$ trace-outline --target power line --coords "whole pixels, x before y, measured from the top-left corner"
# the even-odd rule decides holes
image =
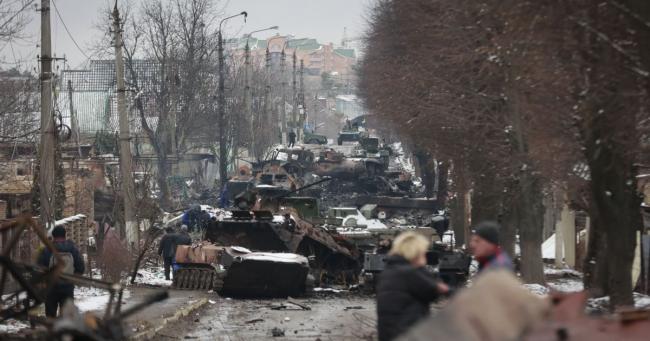
[[[74,44],[81,53],[88,59],[90,59],[90,58],[82,49],[72,35],[61,15],[56,5],[54,0],[52,0],[52,5],[53,5],[58,18],[59,18],[65,29],[65,30]]]

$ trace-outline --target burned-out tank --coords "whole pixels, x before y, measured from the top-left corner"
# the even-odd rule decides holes
[[[320,176],[327,176],[340,179],[356,179],[360,177],[373,177],[382,174],[386,169],[386,165],[379,158],[347,158],[342,154],[330,150],[322,153],[314,164],[313,169],[313,174]]]
[[[254,252],[242,247],[234,246],[229,247],[217,246],[207,241],[193,246],[179,246],[177,253],[177,262],[179,267],[174,274],[173,287],[181,289],[211,289],[223,295],[245,297],[285,297],[304,293],[308,285],[308,278],[309,266],[307,258],[296,254],[288,253]]]
[[[295,210],[288,209],[275,216],[268,211],[233,211],[232,218],[214,222],[208,228],[205,233],[206,240],[219,245],[239,245],[255,251],[293,253],[308,257],[312,269],[316,276],[317,284],[326,279],[343,280],[343,277],[352,275],[359,269],[356,251],[346,245],[343,237],[302,220]]]

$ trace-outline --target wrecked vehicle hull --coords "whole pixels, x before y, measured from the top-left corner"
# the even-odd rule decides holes
[[[346,277],[354,276],[360,270],[357,253],[340,244],[345,243],[342,237],[333,236],[328,232],[312,225],[305,221],[293,216],[294,225],[290,226],[273,219],[260,219],[254,218],[241,220],[231,219],[215,222],[206,230],[205,235],[206,240],[219,245],[240,245],[248,249],[269,252],[286,252],[298,254],[311,259],[310,263],[318,284],[323,280],[330,280],[340,282],[347,282]]]
[[[256,252],[240,247],[219,247],[206,243],[191,248],[187,246],[179,246],[177,258],[179,268],[174,272],[173,287],[179,289],[204,290],[213,290],[222,295],[242,297],[285,297],[291,295],[299,295],[305,292],[309,267],[307,258],[296,254],[284,253]]]
[[[238,257],[228,266],[227,275],[224,279],[224,283],[219,293],[223,295],[239,297],[283,297],[300,295],[305,293],[307,284],[307,278],[309,271],[309,266],[306,258],[295,254],[251,253],[246,255]]]
[[[358,159],[348,158],[341,160],[322,160],[315,163],[314,166],[313,173],[321,177],[328,176],[333,178],[342,179],[353,180],[359,177],[371,177],[379,175],[383,173],[385,169],[384,165],[380,161],[373,159]]]

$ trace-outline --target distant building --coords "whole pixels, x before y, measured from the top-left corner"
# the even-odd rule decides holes
[[[336,98],[336,110],[344,115],[346,119],[353,119],[359,116],[366,114],[365,110],[359,98],[355,95],[337,95]]]
[[[250,38],[230,39],[227,44],[237,58],[243,58],[245,48],[247,40],[251,53],[251,58],[261,63],[265,62],[265,58],[267,47],[269,52],[272,64],[277,66],[281,61],[281,55],[284,48],[286,66],[288,71],[292,66],[292,56],[295,50],[298,61],[302,60],[307,74],[314,76],[320,76],[323,72],[334,73],[348,77],[353,76],[353,67],[356,63],[357,59],[355,50],[351,48],[335,48],[332,43],[326,44],[319,43],[316,39],[310,38],[301,38],[297,39],[290,36],[274,36],[265,40]]]

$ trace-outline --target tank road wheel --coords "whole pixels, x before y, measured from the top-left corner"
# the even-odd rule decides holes
[[[174,273],[173,282],[173,288],[177,289],[181,289],[183,288],[182,285],[185,272],[185,269],[179,269]]]
[[[199,281],[200,270],[194,269],[192,272],[190,285],[190,289],[198,289],[198,285]]]
[[[212,279],[212,288],[215,292],[219,292],[223,289],[224,283],[225,278],[227,274],[224,270],[224,272],[219,272],[215,271],[213,274]]]
[[[184,271],[181,283],[181,288],[184,289],[188,289],[189,287],[191,271],[190,269],[186,269],[188,270]]]
[[[201,288],[205,290],[207,290],[211,289],[211,285],[212,273],[214,271],[208,270],[203,270],[203,277],[201,283]]]
[[[172,283],[172,288],[177,289],[178,289],[178,278],[180,274],[181,270],[179,269],[173,274]]]
[[[193,271],[191,289],[195,290],[198,289],[199,289],[200,282],[201,270],[197,269],[196,269]]]

